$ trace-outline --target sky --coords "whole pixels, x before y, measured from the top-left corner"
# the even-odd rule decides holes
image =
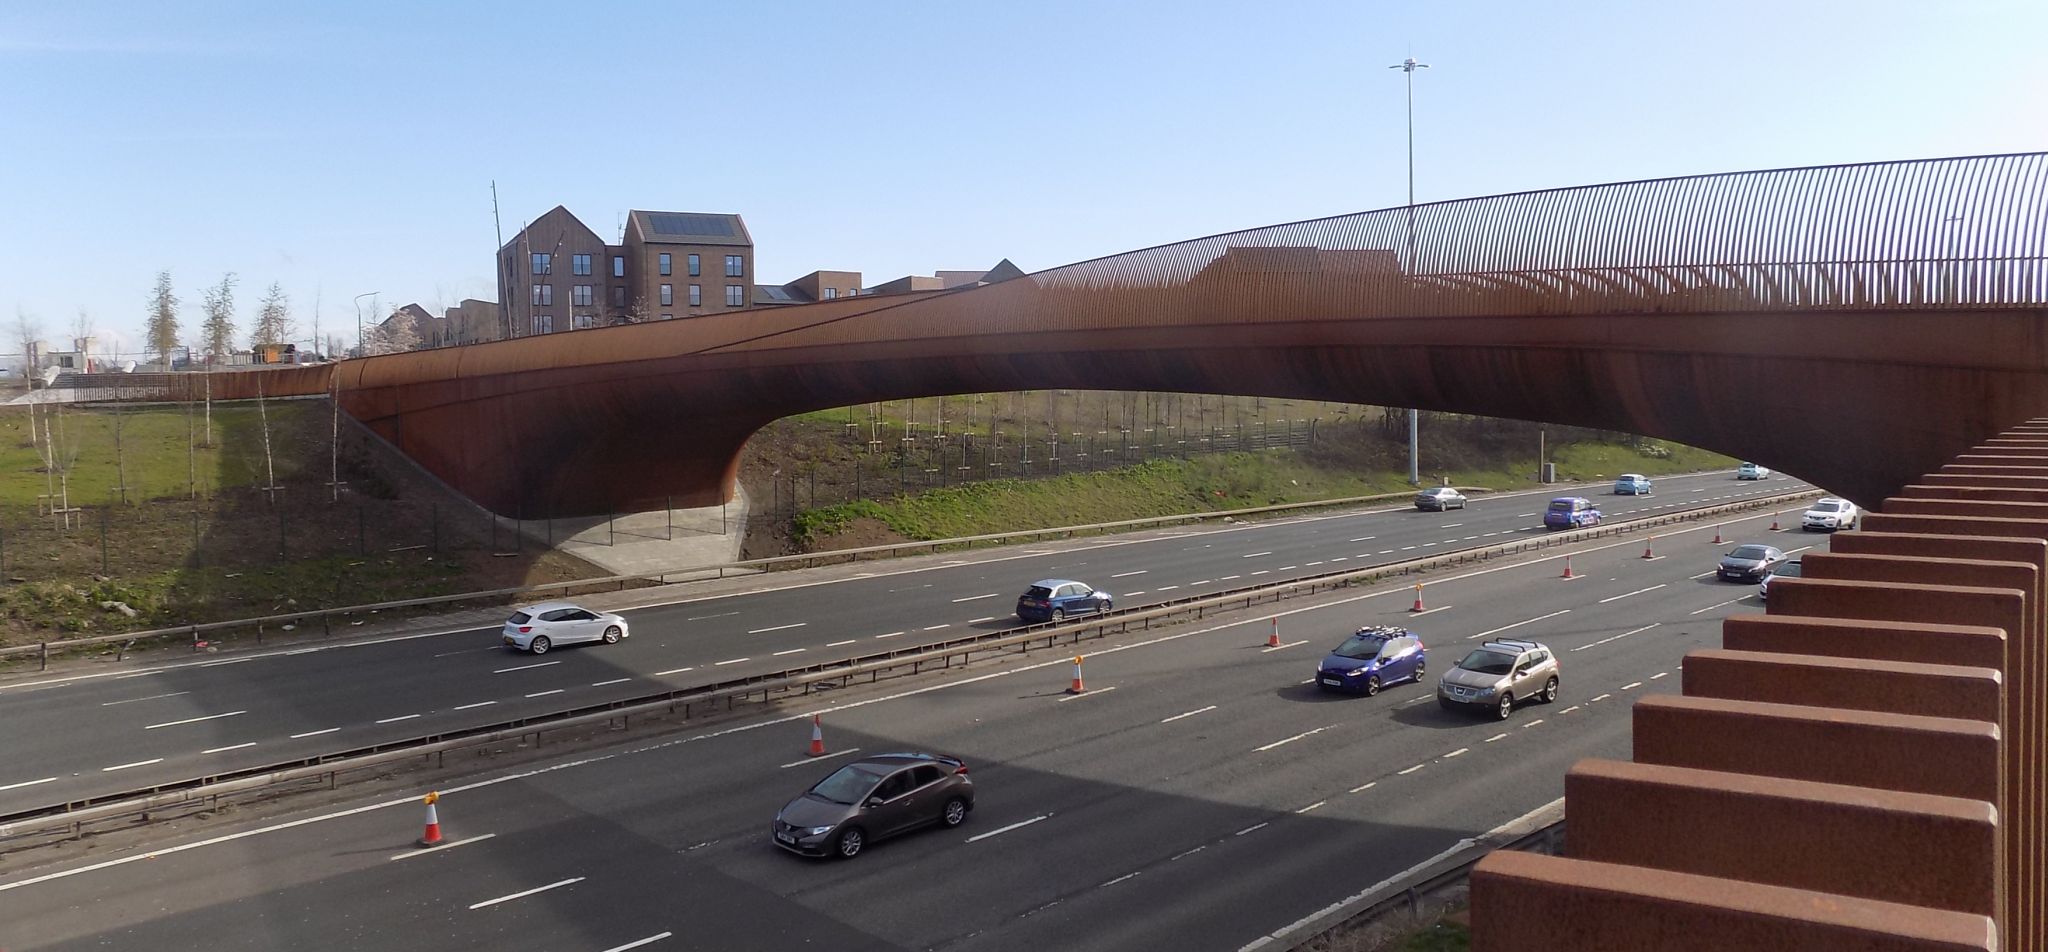
[[[818,269],[860,270],[869,284],[933,270],[987,268],[1006,256],[1028,271],[1215,233],[1403,204],[1407,185],[1403,73],[1386,68],[1411,55],[1431,68],[1414,73],[1415,190],[1419,202],[1679,174],[2048,149],[2048,4],[2040,0],[1645,3],[1122,2],[954,3],[696,2],[118,3],[73,2],[0,6],[0,322],[26,315],[61,341],[84,312],[104,346],[137,349],[156,272],[172,272],[187,339],[196,339],[203,288],[236,273],[238,323],[246,335],[262,291],[275,281],[289,294],[300,335],[355,331],[355,305],[448,307],[467,297],[494,298],[492,182],[504,238],[559,203],[612,242],[630,208],[741,213],[756,241],[756,281],[781,283]]]

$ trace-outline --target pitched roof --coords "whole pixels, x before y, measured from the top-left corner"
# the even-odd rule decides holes
[[[632,210],[629,214],[628,233],[637,233],[646,243],[751,246],[752,240],[740,215],[734,214]]]

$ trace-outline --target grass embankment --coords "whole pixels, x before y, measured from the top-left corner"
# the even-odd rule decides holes
[[[801,511],[794,517],[794,535],[799,544],[812,549],[839,547],[834,541],[849,535],[857,545],[882,541],[873,530],[879,527],[903,540],[939,539],[1020,529],[1041,528],[1399,492],[1409,489],[1405,472],[1382,470],[1366,473],[1332,465],[1315,454],[1275,450],[1150,461],[1122,469],[1033,480],[997,480],[932,490],[887,500],[863,500]],[[1561,479],[1585,479],[1634,472],[1653,476],[1728,465],[1726,458],[1689,447],[1651,442],[1638,449],[1616,444],[1579,443],[1559,448],[1554,457]],[[1470,467],[1426,474],[1425,481],[1500,490],[1533,487],[1534,456],[1489,467]]]
[[[494,558],[491,550],[511,546],[508,528],[493,547],[489,526],[403,466],[393,464],[344,425],[337,454],[327,404],[316,401],[273,401],[266,405],[214,405],[210,442],[204,406],[38,409],[33,441],[26,407],[0,411],[0,644],[120,632],[325,607],[447,594],[591,575],[588,565],[556,555]],[[330,466],[338,468],[343,486],[338,496],[328,485]],[[52,513],[52,495],[76,511]]]

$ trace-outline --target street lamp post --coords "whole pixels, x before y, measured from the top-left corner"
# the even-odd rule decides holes
[[[1415,272],[1414,185],[1413,86],[1413,74],[1415,70],[1429,67],[1410,56],[1401,63],[1388,67],[1403,70],[1407,89],[1407,142],[1408,176],[1406,265],[1412,280]],[[1410,467],[1409,480],[1412,485],[1419,485],[1419,411],[1415,408],[1409,408],[1409,455]]]
[[[360,309],[360,302],[363,297],[374,297],[382,292],[372,291],[357,295],[354,298],[358,335],[358,357],[368,356],[364,340],[362,313]]]

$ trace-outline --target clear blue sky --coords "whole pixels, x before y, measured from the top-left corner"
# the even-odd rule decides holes
[[[759,281],[786,281],[816,268],[860,269],[869,282],[1013,259],[1026,271],[1226,230],[1401,204],[1405,192],[1401,73],[1385,68],[1411,53],[1433,67],[1416,77],[1418,199],[1430,200],[1663,175],[2048,148],[2048,2],[1988,2],[1458,3],[803,3],[748,0],[614,3],[99,3],[81,0],[0,10],[0,321],[25,309],[59,339],[80,309],[135,348],[155,271],[172,270],[192,338],[202,286],[237,271],[244,332],[262,287],[281,281],[308,336],[317,292],[326,329],[353,325],[350,297],[376,289],[384,307],[494,296],[490,181],[497,180],[506,231],[560,203],[613,241],[626,208],[740,212],[756,237]]]

